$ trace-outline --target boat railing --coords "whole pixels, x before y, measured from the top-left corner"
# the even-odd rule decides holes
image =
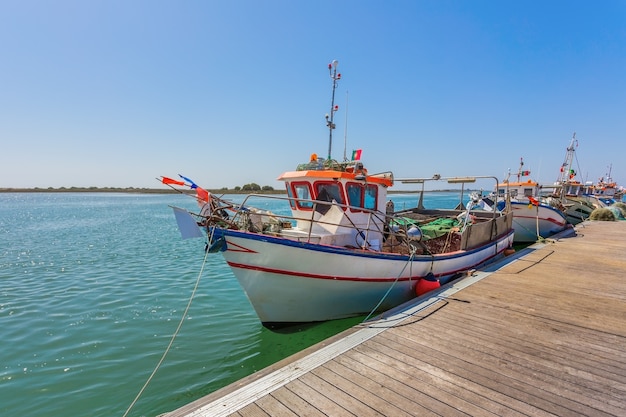
[[[378,234],[385,233],[384,227],[388,222],[390,217],[378,210],[367,209],[363,207],[344,204],[333,201],[332,202],[288,196],[280,196],[265,194],[252,194],[246,196],[232,220],[234,224],[247,222],[242,218],[254,214],[260,214],[274,219],[277,224],[291,223],[304,222],[308,223],[306,241],[310,243],[314,229],[313,225],[323,225],[331,227],[342,227],[352,229],[359,234],[364,242],[368,242],[371,234]],[[296,216],[288,214],[275,213],[261,209],[258,204],[254,204],[254,199],[283,201],[287,203],[289,208],[299,204],[311,205],[311,209],[303,212],[307,216]],[[334,206],[342,210],[346,214],[340,218],[346,220],[347,224],[341,221],[330,221],[322,215]],[[358,221],[353,218],[357,215],[362,216]]]
[[[492,237],[502,232],[502,227],[496,225],[491,213],[474,212],[469,206],[466,210],[454,209],[417,209],[386,213],[357,206],[288,196],[278,196],[266,194],[249,194],[240,205],[222,200],[235,214],[224,223],[209,221],[209,224],[292,239],[302,242],[336,244],[349,247],[395,252],[401,247],[405,250],[418,246],[424,248],[437,240],[425,230],[432,230],[428,225],[443,218],[456,219],[457,223],[448,225],[449,229],[443,239],[448,242],[457,241],[460,248],[475,246],[474,241],[486,233]],[[267,205],[267,200],[283,201],[289,204],[285,208],[293,209],[296,203],[310,204],[311,210],[306,212],[290,210],[290,214],[276,213],[262,208]],[[343,214],[325,216],[320,212],[322,207],[332,210],[342,210]],[[438,253],[433,250],[443,250],[434,246],[428,248],[428,253]],[[478,224],[492,219],[488,228]],[[503,216],[501,212],[495,216]],[[452,234],[459,235],[453,238]],[[500,224],[502,219],[497,219]]]
[[[465,208],[463,201],[465,184],[475,183],[479,179],[493,179],[495,182],[495,190],[497,190],[499,182],[498,178],[494,176],[477,176],[455,177],[443,177],[439,174],[435,174],[431,177],[427,178],[400,178],[395,180],[405,184],[421,184],[421,191],[417,209],[424,209],[423,203],[423,199],[425,191],[425,184],[430,181],[445,181],[449,184],[461,184],[460,199],[457,209],[464,210]],[[496,217],[496,213],[494,210],[493,216]]]

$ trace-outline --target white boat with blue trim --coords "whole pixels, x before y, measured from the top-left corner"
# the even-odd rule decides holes
[[[391,172],[370,174],[360,160],[338,162],[331,157],[335,87],[339,78],[335,60],[329,67],[333,86],[333,98],[327,124],[330,129],[328,159],[312,154],[308,162],[278,176],[285,186],[287,195],[248,195],[241,204],[233,204],[210,193],[198,192],[198,198],[204,205],[199,214],[176,208],[175,213],[184,236],[197,236],[197,227],[206,231],[207,251],[221,254],[227,262],[263,324],[268,327],[332,320],[388,310],[415,297],[427,283],[438,282],[442,284],[470,270],[500,257],[513,243],[512,215],[509,211],[495,212],[474,211],[461,205],[455,210],[430,210],[423,207],[422,198],[416,209],[395,211],[387,197],[387,191],[395,182],[423,184],[428,181],[471,182],[477,177],[455,178],[413,178],[395,179]],[[258,209],[266,199],[282,200],[291,208],[291,214],[280,216]],[[163,177],[163,183],[190,186],[188,182],[179,182]]]
[[[507,195],[510,200],[510,208],[513,214],[514,242],[519,243],[525,243],[534,242],[551,236],[564,230],[569,226],[564,210],[550,204],[543,198],[539,196],[540,185],[533,180],[523,181],[504,182],[498,185],[497,196],[482,197],[478,205],[483,209],[490,211],[495,207],[497,211],[505,208]]]
[[[531,179],[523,181],[521,177],[530,176],[530,171],[524,169],[523,157],[521,158],[516,181],[510,181],[511,174],[509,172],[504,182],[498,185],[495,191],[488,196],[472,196],[477,201],[476,206],[487,211],[504,209],[508,202],[513,213],[514,242],[519,243],[529,243],[544,239],[568,228],[568,220],[565,208],[560,200],[551,197],[547,198],[542,195],[543,186]]]

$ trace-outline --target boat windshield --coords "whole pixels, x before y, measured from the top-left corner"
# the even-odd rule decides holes
[[[311,199],[310,185],[307,183],[294,183],[292,189],[287,183],[287,189],[289,197],[296,197],[297,201],[290,200],[291,207],[295,209],[296,203],[299,208],[312,209],[313,205],[313,201],[306,201]]]
[[[347,183],[346,188],[348,199],[348,204],[353,207],[358,207],[370,210],[376,210],[377,208],[378,187],[374,185],[370,184],[365,185],[360,183]]]
[[[335,182],[316,182],[315,184],[316,198],[317,200],[330,202],[335,201],[340,204],[344,204],[343,193],[339,183]]]

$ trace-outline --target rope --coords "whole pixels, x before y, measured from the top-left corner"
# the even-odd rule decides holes
[[[363,322],[367,321],[380,306],[402,275],[407,266],[410,264],[412,265],[412,262],[415,255],[415,249],[412,249],[410,256],[406,263],[392,284],[384,295],[378,303],[367,316],[363,321]]]
[[[208,252],[205,252],[205,256],[189,301],[182,316],[177,328],[172,336],[170,341],[164,353],[151,374],[139,392],[126,411],[123,415],[123,417],[126,417],[130,411],[139,399],[164,361],[166,356],[172,347],[173,343],[179,332],[182,327],[185,317],[186,317],[191,305],[198,287],[206,262],[208,256]]]
[[[537,236],[537,241],[542,241],[546,239],[539,234],[538,234],[536,230],[532,230],[524,226],[517,221],[513,220],[513,223],[517,226],[533,235]]]
[[[451,245],[451,243],[452,237],[454,232],[452,231],[453,230],[449,231],[446,237],[446,238],[443,249],[442,248],[442,253],[445,253]],[[431,268],[432,270],[432,267]]]

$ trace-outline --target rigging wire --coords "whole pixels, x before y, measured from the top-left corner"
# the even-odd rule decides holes
[[[187,315],[199,285],[200,281],[209,253],[205,251],[205,256],[189,301],[181,317],[181,319],[175,331],[172,336],[168,345],[161,358],[155,368],[126,411],[122,417],[126,417],[139,399],[149,384],[164,361],[173,344],[173,343],[181,328]]]

